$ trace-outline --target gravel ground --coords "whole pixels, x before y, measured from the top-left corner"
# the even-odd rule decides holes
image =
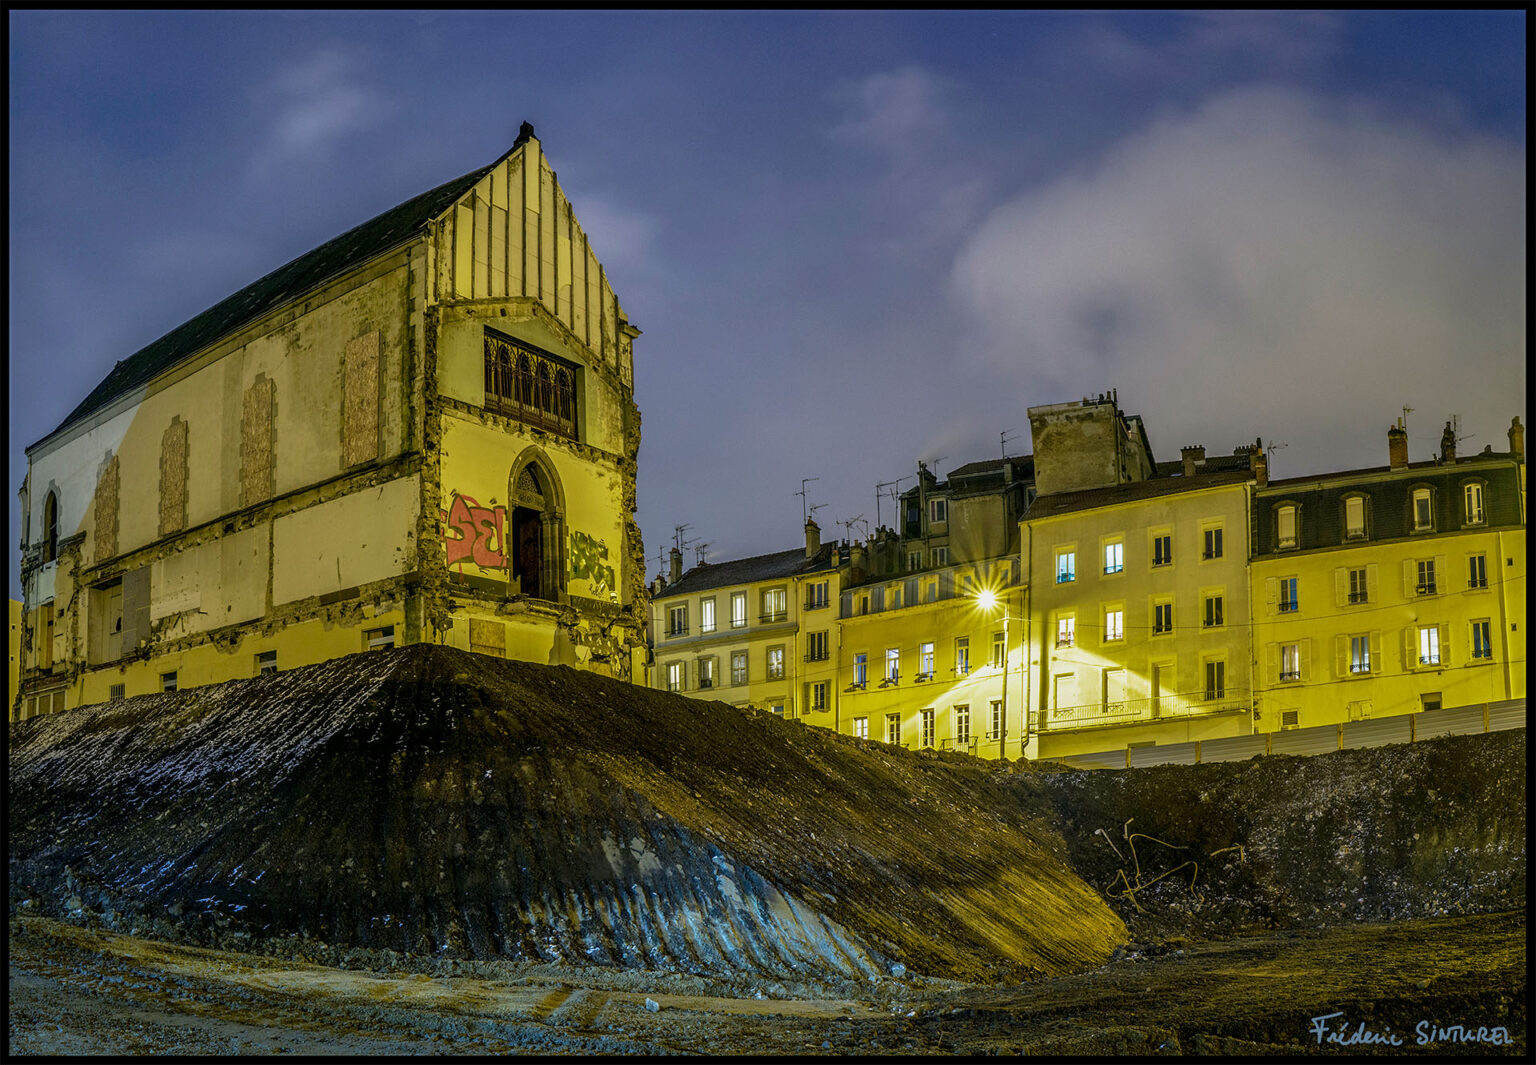
[[[335,969],[303,962],[192,947],[86,929],[37,917],[12,919],[9,949],[9,1051],[10,1055],[445,1054],[567,1053],[802,1054],[1282,1054],[1338,1051],[1315,1036],[1313,1018],[1327,1016],[1327,1031],[1399,1037],[1398,1053],[1524,1056],[1526,1049],[1526,923],[1521,912],[1279,932],[1238,939],[1122,950],[1113,962],[1088,973],[1005,987],[894,977],[859,983],[724,983],[687,975],[555,965],[506,965],[495,976]],[[1442,1037],[1417,1046],[1419,1027],[1486,1029],[1482,1042]]]

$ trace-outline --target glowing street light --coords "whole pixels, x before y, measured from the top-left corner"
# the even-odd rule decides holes
[[[1010,616],[1007,605],[991,588],[983,588],[975,594],[976,607],[990,615],[997,606],[1002,605],[1003,635],[1002,672],[1002,697],[1000,702],[999,741],[999,759],[1004,758],[1006,753],[1006,705],[1009,652],[1008,629]]]

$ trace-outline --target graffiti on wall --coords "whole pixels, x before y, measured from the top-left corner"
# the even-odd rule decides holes
[[[439,511],[449,567],[467,562],[487,569],[505,569],[507,565],[506,548],[507,510],[505,506],[483,507],[476,498],[454,491],[448,509]],[[615,568],[608,563],[609,550],[605,543],[579,531],[571,531],[568,538],[569,577],[590,582],[592,596],[601,598],[609,596],[617,587]]]
[[[467,560],[475,565],[487,568],[505,568],[505,549],[506,508],[502,506],[487,508],[481,506],[475,498],[454,491],[449,509],[438,511],[444,524],[443,537],[447,551],[447,562],[450,567]]]
[[[591,594],[595,597],[606,597],[616,586],[615,572],[612,566],[605,564],[610,552],[605,544],[581,532],[573,531],[570,535],[570,549],[569,554],[570,574],[573,579],[585,579],[591,583]]]

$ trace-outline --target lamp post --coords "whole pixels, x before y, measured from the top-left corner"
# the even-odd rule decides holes
[[[1007,602],[1002,602],[1003,620],[1002,676],[999,730],[998,736],[1000,760],[1006,756],[1006,705],[1009,650],[1008,629],[1010,618]],[[984,589],[976,594],[977,606],[990,614],[992,608],[999,605],[1000,601],[996,593],[989,589]]]

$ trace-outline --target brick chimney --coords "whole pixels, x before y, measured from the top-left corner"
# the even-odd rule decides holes
[[[1391,469],[1402,469],[1407,467],[1408,463],[1407,434],[1400,421],[1388,429],[1389,456],[1389,465]]]
[[[1524,432],[1519,417],[1515,416],[1508,431],[1508,435],[1511,453],[1517,462],[1524,463]]]
[[[857,584],[863,580],[865,573],[865,550],[862,543],[856,541],[851,545],[849,562],[850,568],[849,577],[850,583]]]
[[[818,524],[813,519],[808,519],[805,525],[805,550],[807,559],[814,559],[820,552],[821,547]]]
[[[1443,464],[1449,464],[1455,462],[1456,452],[1456,439],[1452,424],[1449,420],[1444,427],[1441,441],[1440,460]]]
[[[670,553],[670,560],[669,583],[675,583],[679,581],[683,573],[683,564],[682,553],[678,548],[673,547]]]
[[[1194,476],[1198,467],[1204,465],[1205,449],[1203,445],[1181,447],[1182,469],[1183,476],[1188,477]]]
[[[1257,437],[1250,456],[1250,467],[1256,482],[1259,487],[1267,486],[1268,480],[1267,455],[1263,448],[1262,439]]]

